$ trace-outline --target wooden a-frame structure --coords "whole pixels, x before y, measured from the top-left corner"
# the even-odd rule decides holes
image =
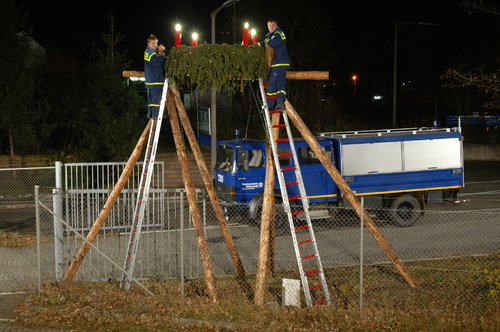
[[[213,302],[218,302],[215,281],[195,194],[195,190],[189,168],[186,148],[183,143],[181,131],[181,122],[192,150],[213,207],[237,274],[237,280],[249,299],[253,298],[256,305],[260,306],[264,305],[264,295],[266,276],[269,266],[269,257],[272,252],[272,243],[274,236],[272,224],[274,217],[274,166],[271,153],[267,153],[265,190],[264,197],[255,291],[254,295],[247,280],[245,272],[211,179],[210,172],[207,167],[175,84],[170,84],[168,88],[167,103],[168,112],[178,156],[182,171],[182,176],[188,199],[194,227],[200,253],[200,258],[205,276],[209,295]],[[360,202],[302,120],[288,100],[286,106],[286,113],[321,162],[332,178],[359,216],[363,216],[364,224],[374,238],[401,275],[411,287],[417,287],[417,283],[412,274],[380,231],[367,211],[362,209]],[[93,242],[106,219],[129,177],[144,147],[151,124],[151,119],[143,132],[119,179],[86,238],[87,242]],[[90,245],[84,241],[61,281],[70,283],[90,249]],[[294,72],[289,71],[286,79],[305,79],[324,80],[328,79],[328,72]],[[132,71],[123,72],[123,77],[144,76],[144,72]],[[273,114],[272,123],[279,123],[279,114]],[[272,53],[267,49],[266,55],[269,61],[272,57]]]

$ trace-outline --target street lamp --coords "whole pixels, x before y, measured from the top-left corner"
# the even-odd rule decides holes
[[[353,83],[353,91],[355,97],[356,94],[356,89],[357,77],[358,79],[357,75],[353,75],[352,77]]]
[[[217,133],[216,126],[216,92],[215,87],[211,87],[211,97],[210,120],[210,124],[211,146],[211,172],[213,178],[216,159],[216,137]],[[227,0],[220,6],[215,10],[211,12],[211,43],[214,44],[216,43],[215,36],[215,19],[218,12],[222,9],[230,6],[240,1],[238,0]]]
[[[404,25],[437,25],[439,24],[435,23],[413,22],[399,22],[395,24],[394,49],[394,57],[393,80],[393,102],[392,125],[394,129],[396,126],[397,102],[396,103],[397,90],[397,39],[398,27]]]

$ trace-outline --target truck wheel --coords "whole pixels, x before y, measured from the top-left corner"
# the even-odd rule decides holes
[[[403,227],[409,227],[413,225],[418,219],[420,215],[420,206],[416,198],[410,195],[403,195],[394,199],[390,207],[389,215],[392,222],[398,226]]]

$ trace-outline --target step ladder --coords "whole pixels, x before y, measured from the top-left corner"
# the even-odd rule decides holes
[[[168,80],[165,79],[160,106],[159,113],[157,118],[153,118],[145,154],[139,189],[137,196],[137,200],[134,212],[127,252],[124,265],[124,269],[128,274],[122,272],[122,277],[120,287],[128,290],[130,288],[131,278],[133,274],[139,241],[141,234],[141,230],[144,218],[144,212],[148,202],[150,186],[154,169],[154,165],[161,128],[163,115],[165,109],[168,86]]]
[[[309,212],[309,204],[300,168],[288,165],[284,167],[280,166],[279,157],[284,156],[291,156],[294,165],[299,165],[295,147],[289,123],[288,117],[285,111],[277,110],[269,110],[267,104],[263,81],[259,79],[260,90],[263,102],[262,108],[269,137],[272,149],[274,163],[280,188],[284,210],[287,215],[290,227],[295,252],[300,275],[307,307],[323,303],[327,304],[331,304],[331,300],[314,233],[311,221],[311,216]],[[288,142],[290,145],[290,152],[278,154],[278,142]],[[273,128],[286,128],[287,138],[274,137]],[[274,113],[281,113],[282,124],[272,125],[271,116]],[[292,212],[290,202],[294,200],[300,200],[302,204],[298,210]],[[288,191],[294,186],[299,189],[300,196],[289,196]],[[294,173],[294,180],[289,182],[285,182],[285,173],[290,174],[290,172]]]

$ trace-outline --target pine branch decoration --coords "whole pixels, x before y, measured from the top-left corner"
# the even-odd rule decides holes
[[[230,91],[234,91],[241,88],[242,84],[247,84],[249,80],[254,80],[260,78],[267,79],[269,71],[266,60],[264,49],[256,46],[246,47],[239,45],[215,44],[202,44],[192,47],[183,45],[172,49],[169,53],[166,60],[165,65],[166,76],[180,86],[184,86],[188,88],[197,88],[202,89],[213,87],[219,92],[223,87]]]

